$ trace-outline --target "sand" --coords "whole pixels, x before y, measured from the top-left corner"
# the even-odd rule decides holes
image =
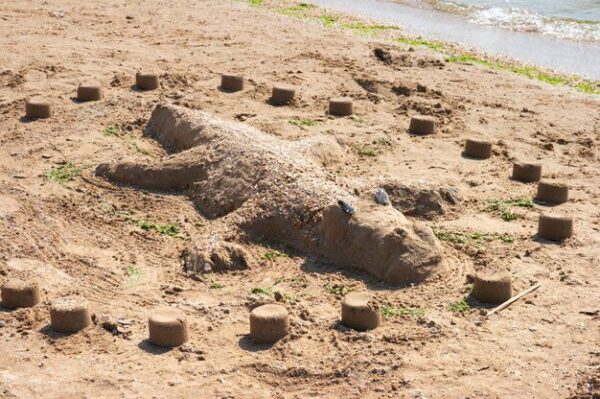
[[[600,283],[599,184],[600,99],[479,66],[446,64],[443,56],[427,49],[363,38],[238,2],[159,1],[85,2],[50,0],[46,2],[3,1],[0,12],[0,284],[12,279],[39,281],[45,301],[34,308],[0,312],[0,396],[9,398],[162,397],[264,398],[416,398],[546,398],[585,397],[598,368]],[[224,120],[242,122],[282,140],[313,140],[319,143],[312,155],[335,184],[366,201],[378,186],[387,186],[392,204],[400,204],[389,181],[429,189],[430,194],[408,205],[407,219],[433,227],[442,238],[444,273],[419,284],[398,288],[362,272],[334,266],[238,230],[234,220],[203,216],[181,192],[155,192],[120,186],[93,174],[97,165],[107,162],[159,162],[167,151],[142,133],[155,105],[161,102],[206,111]],[[488,201],[535,196],[537,185],[510,180],[513,161],[541,162],[544,178],[569,184],[569,202],[555,206],[511,207],[518,220],[504,221],[498,211],[488,211]],[[538,282],[543,287],[487,320],[481,311],[490,307],[466,298],[471,310],[455,312],[469,291],[467,275],[491,270],[511,273],[515,294]],[[181,263],[182,252],[191,244],[214,233],[245,250],[253,267],[190,276]],[[85,296],[93,314],[113,317],[118,328],[107,330],[99,322],[77,334],[58,338],[48,328],[50,300],[69,295]],[[190,341],[178,349],[159,350],[147,344],[147,313],[163,305],[180,309],[188,316]],[[268,348],[256,347],[248,336],[250,310],[277,297],[290,313],[290,335]],[[348,290],[370,290],[387,310],[379,328],[363,334],[339,325],[340,300]],[[561,244],[536,238],[538,215],[549,212],[574,216],[574,236]],[[482,138],[493,142],[493,156],[485,161],[461,157],[466,137]],[[52,104],[52,118],[31,122],[23,119],[26,99],[40,96]],[[275,107],[268,103],[274,84],[292,85],[297,91],[291,106]],[[433,116],[436,133],[424,137],[407,134],[411,116]],[[162,88],[144,93],[134,89],[137,71],[158,71]],[[82,82],[102,83],[104,99],[85,103],[73,101]],[[352,97],[354,117],[329,117],[328,100],[334,97]],[[230,94],[219,90],[222,72],[244,76],[244,90]],[[491,241],[444,234],[459,231],[477,232]]]

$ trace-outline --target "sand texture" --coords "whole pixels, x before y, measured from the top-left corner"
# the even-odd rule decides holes
[[[14,279],[39,283],[42,302],[31,308],[0,311],[0,398],[410,398],[592,398],[599,388],[600,309],[600,99],[563,87],[556,87],[478,65],[455,64],[426,48],[363,37],[239,2],[178,0],[82,1],[67,0],[29,1],[4,0],[0,10],[0,285]],[[514,295],[539,282],[542,287],[489,319],[484,314],[495,305],[480,303],[470,294],[472,275],[509,274]],[[148,314],[165,306],[186,314],[189,340],[177,348],[159,348],[148,342]],[[271,345],[256,344],[249,335],[249,312],[261,305],[278,302],[290,314],[285,337]],[[56,299],[75,295],[87,299],[93,324],[69,336],[50,329],[49,306]],[[340,325],[341,299],[351,291],[370,292],[381,313],[381,325],[363,333]],[[560,204],[533,202],[538,185],[511,179],[514,161],[541,163],[543,180],[567,184],[569,200]],[[573,237],[555,243],[536,236],[540,213],[573,216]],[[492,142],[491,158],[479,160],[462,155],[467,137]],[[50,119],[26,120],[25,103],[32,97],[51,105]],[[102,86],[101,100],[77,102],[77,88],[88,81]],[[351,98],[353,115],[340,117],[327,113],[331,98]],[[436,126],[432,134],[409,134],[412,116],[431,117]],[[274,84],[295,89],[293,99],[278,107],[270,100]],[[136,72],[158,73],[160,88],[139,91]],[[243,90],[233,92],[220,89],[222,73],[244,77]]]

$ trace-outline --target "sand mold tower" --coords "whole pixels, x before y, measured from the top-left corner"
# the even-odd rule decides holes
[[[358,292],[356,293],[350,293],[345,296],[341,304],[341,323],[346,326],[361,331],[376,329],[381,323],[381,317],[378,304],[373,299],[369,293],[365,292]]]
[[[280,106],[290,104],[293,100],[295,96],[295,88],[285,85],[280,84],[274,86],[272,90],[272,94],[271,99],[272,104]]]
[[[183,313],[174,309],[156,309],[150,316],[148,321],[149,335],[149,342],[156,346],[163,347],[177,347],[188,341],[189,337],[188,326],[187,319]]]
[[[435,133],[435,121],[432,117],[424,116],[416,116],[411,118],[409,128],[409,133],[417,135],[429,135]]]
[[[157,73],[147,72],[141,73],[143,72],[137,72],[135,78],[136,82],[136,86],[139,90],[146,91],[154,90],[160,87],[159,75]]]
[[[287,311],[283,306],[275,304],[268,304],[255,308],[250,314],[250,335],[254,342],[264,344],[277,342],[288,334],[289,326],[289,316]]]
[[[68,297],[60,298],[53,301],[50,308],[51,327],[54,331],[62,333],[72,333],[77,332],[87,327],[91,324],[91,317],[87,300],[81,297],[75,296],[70,296]]]
[[[330,99],[329,104],[329,114],[335,116],[348,116],[352,115],[354,111],[353,108],[353,102],[351,98],[345,97],[340,97],[338,98],[334,98]]]
[[[568,216],[553,214],[543,214],[539,216],[538,227],[538,235],[542,238],[553,241],[561,241],[570,237],[573,235],[573,224],[574,226],[573,218]]]
[[[471,138],[466,140],[463,154],[467,157],[477,159],[489,159],[492,155],[492,144],[490,141],[481,139],[475,139]]]
[[[538,163],[528,162],[515,162],[513,165],[512,179],[525,183],[529,183],[539,181],[542,175],[542,165]]]
[[[240,91],[244,89],[244,80],[243,76],[232,74],[223,74],[221,77],[221,84],[220,88],[224,91],[231,92],[236,92]]]
[[[564,203],[568,201],[569,191],[568,186],[563,183],[545,180],[541,180],[538,184],[536,199],[540,201],[555,204],[559,204]]]
[[[1,289],[1,306],[7,309],[12,309],[32,307],[39,303],[41,297],[39,288],[36,283],[26,282],[18,280],[11,280],[3,285]]]
[[[103,91],[101,85],[97,83],[83,83],[78,87],[77,92],[77,101],[83,102],[96,101],[103,99]]]
[[[483,275],[481,274],[474,277],[473,282],[473,296],[481,302],[488,303],[501,303],[511,298],[512,294],[512,281],[510,276],[502,273],[490,274]]]
[[[26,118],[31,120],[40,119],[46,119],[52,117],[52,106],[50,102],[44,99],[38,97],[30,99],[26,102]]]

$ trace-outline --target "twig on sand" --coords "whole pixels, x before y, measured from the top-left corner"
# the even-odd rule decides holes
[[[500,305],[493,309],[487,313],[486,317],[488,317],[495,313],[500,311],[507,307],[522,297],[536,290],[541,287],[541,284],[537,284],[533,286],[513,297],[509,299]]]
[[[116,191],[118,188],[105,184],[103,184],[99,181],[95,179],[89,178],[85,176],[81,175],[80,178],[87,183],[95,186],[99,188],[112,191]]]

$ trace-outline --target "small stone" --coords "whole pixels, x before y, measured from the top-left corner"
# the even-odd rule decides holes
[[[274,299],[278,302],[284,302],[284,296],[279,291],[275,291],[274,294]]]
[[[381,205],[382,205],[386,206],[390,204],[389,196],[385,190],[381,188],[378,188],[374,195],[375,201],[375,202]]]
[[[338,204],[344,213],[351,215],[355,213],[356,211],[353,207],[344,201],[342,200],[338,200]]]
[[[375,56],[381,61],[388,63],[392,60],[392,56],[390,52],[388,50],[381,48],[375,48],[374,51]]]

